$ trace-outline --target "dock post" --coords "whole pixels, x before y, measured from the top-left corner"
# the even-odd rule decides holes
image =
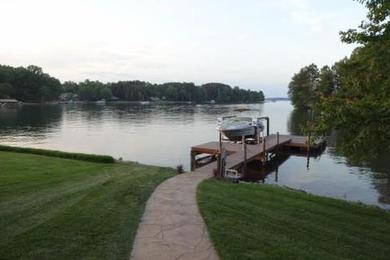
[[[244,175],[248,174],[247,173],[247,146],[245,140],[245,136],[242,136],[242,139],[244,150]]]
[[[276,135],[277,139],[277,142],[276,151],[279,152],[279,132],[277,132],[277,137]]]
[[[266,161],[266,137],[263,137],[263,165],[265,165]]]
[[[308,135],[307,148],[307,169],[309,169],[310,165],[310,155],[311,139],[311,133],[310,131]]]
[[[197,158],[195,158],[197,154],[196,152],[191,150],[191,171],[193,171],[197,168],[196,159]]]
[[[276,167],[275,174],[275,182],[278,182],[278,168],[280,167]]]
[[[219,153],[217,155],[217,171],[218,177],[222,177],[222,135],[220,131],[219,134],[219,141],[218,139],[219,145]]]
[[[306,165],[308,171],[310,168],[310,156],[308,152],[307,159],[307,164]]]

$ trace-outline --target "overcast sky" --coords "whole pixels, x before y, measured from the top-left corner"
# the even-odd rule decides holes
[[[0,0],[0,63],[15,66],[26,66],[30,64],[41,66],[47,72],[63,81],[67,80],[80,81],[88,78],[93,80],[112,81],[137,79],[158,83],[173,81],[194,82],[198,84],[209,82],[223,82],[233,86],[237,85],[244,88],[262,89],[267,96],[286,96],[288,83],[292,75],[302,67],[313,62],[320,66],[332,63],[350,54],[355,46],[340,43],[338,31],[356,27],[365,16],[365,9],[358,3],[351,0],[166,0],[62,0]]]

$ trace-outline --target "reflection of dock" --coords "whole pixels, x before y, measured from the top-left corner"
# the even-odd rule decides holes
[[[252,161],[252,162],[248,164],[247,173],[243,176],[242,176],[241,180],[245,181],[256,182],[260,182],[264,183],[266,178],[269,174],[274,173],[274,181],[278,183],[278,171],[280,166],[290,158],[290,155],[281,153],[283,154],[278,153],[274,156],[272,156],[265,166],[266,167],[262,167],[262,165],[255,161]]]
[[[255,160],[259,160],[264,164],[267,162],[269,153],[276,153],[281,152],[285,153],[289,151],[309,154],[307,153],[321,150],[325,145],[325,141],[321,140],[315,143],[310,143],[307,137],[291,135],[271,135],[264,137],[264,141],[259,144],[246,144],[246,152],[242,143],[223,142],[223,148],[226,152],[226,162],[225,169],[237,169],[245,164]],[[191,147],[191,170],[204,171],[212,171],[217,168],[218,164],[215,160],[211,163],[202,166],[197,164],[197,156],[203,154],[209,155],[214,159],[219,153],[220,142],[209,142]]]

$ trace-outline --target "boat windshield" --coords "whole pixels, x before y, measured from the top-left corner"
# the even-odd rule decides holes
[[[252,120],[252,118],[250,117],[233,117],[226,120],[229,120],[227,121],[238,122],[244,122],[242,121],[247,122],[251,122]]]

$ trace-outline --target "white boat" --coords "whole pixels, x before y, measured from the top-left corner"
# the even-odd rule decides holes
[[[218,118],[217,123],[217,130],[221,132],[225,137],[232,141],[241,141],[243,136],[246,138],[256,138],[258,134],[264,130],[264,126],[260,119],[251,117],[239,116],[229,116],[227,117]]]

